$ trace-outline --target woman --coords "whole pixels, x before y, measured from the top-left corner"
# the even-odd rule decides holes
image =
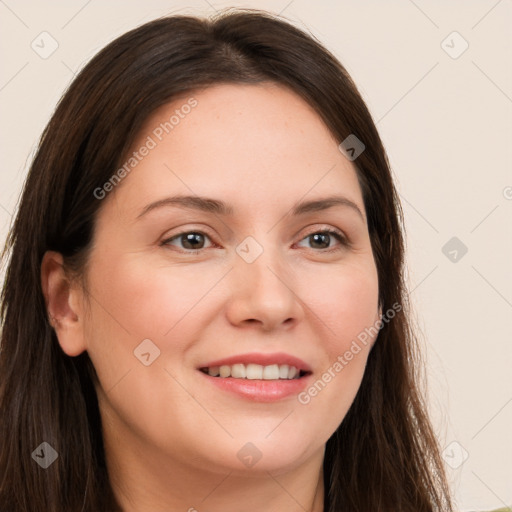
[[[419,355],[409,325],[403,277],[403,245],[400,208],[384,148],[364,102],[343,66],[320,44],[285,21],[258,11],[227,11],[210,20],[179,16],[155,20],[118,38],[94,57],[70,86],[44,132],[28,176],[4,256],[10,255],[2,299],[1,378],[0,509],[12,511],[239,511],[419,511],[450,510],[450,499],[439,451],[418,386]]]

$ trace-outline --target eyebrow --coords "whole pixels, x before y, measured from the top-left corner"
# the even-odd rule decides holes
[[[233,207],[220,200],[205,197],[197,196],[178,195],[169,197],[156,201],[145,206],[137,217],[139,219],[153,210],[165,207],[176,207],[184,209],[192,209],[224,216],[231,216],[235,213]],[[356,212],[364,221],[364,216],[361,210],[356,203],[345,197],[341,196],[329,196],[329,197],[300,202],[294,205],[291,211],[292,216],[298,216],[313,212],[326,210],[336,206],[341,206],[348,207]]]

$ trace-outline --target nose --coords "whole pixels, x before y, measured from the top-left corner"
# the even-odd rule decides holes
[[[230,274],[231,296],[227,308],[227,316],[230,323],[239,327],[254,326],[264,331],[270,331],[281,328],[289,329],[303,318],[304,313],[303,304],[297,293],[297,284],[282,257],[276,250],[267,249],[254,261],[250,264],[236,254],[234,268]]]

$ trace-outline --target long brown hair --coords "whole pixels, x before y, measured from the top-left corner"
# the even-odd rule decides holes
[[[360,390],[342,423],[327,443],[324,465],[325,512],[405,511],[410,512],[445,511],[451,508],[449,492],[436,438],[431,427],[419,383],[420,360],[415,337],[411,329],[403,273],[404,240],[402,211],[392,180],[387,156],[368,109],[344,67],[320,43],[285,20],[257,10],[228,10],[210,19],[176,15],[152,21],[117,38],[94,57],[68,88],[44,132],[24,186],[18,211],[2,256],[9,259],[1,298],[0,391],[0,510],[12,512],[91,512],[118,510],[106,471],[100,416],[94,386],[94,369],[86,352],[74,358],[63,353],[48,319],[40,281],[41,262],[46,250],[60,251],[69,270],[84,272],[97,213],[102,204],[93,193],[113,176],[146,118],[159,107],[181,94],[214,84],[277,82],[296,92],[316,110],[339,143],[352,134],[365,143],[366,150],[354,161],[364,201],[372,247],[378,272],[380,305],[385,312],[397,303],[402,306],[392,321],[384,324],[370,353]],[[56,461],[44,471],[30,455],[45,440],[60,454]]]

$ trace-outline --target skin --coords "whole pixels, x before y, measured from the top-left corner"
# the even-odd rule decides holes
[[[59,253],[47,252],[42,264],[42,283],[49,311],[63,351],[71,357],[87,351],[98,373],[97,393],[103,423],[107,462],[115,493],[125,512],[187,511],[234,512],[246,507],[254,511],[322,512],[324,495],[322,465],[326,442],[344,418],[360,386],[371,344],[366,345],[308,404],[300,404],[296,395],[271,403],[255,402],[218,389],[197,372],[199,364],[238,354],[284,352],[300,358],[311,366],[313,383],[347,351],[359,333],[379,320],[377,272],[370,244],[363,201],[354,166],[340,153],[337,142],[314,110],[292,91],[274,84],[242,85],[217,85],[192,94],[198,103],[104,200],[98,215],[86,277],[87,289],[66,277]],[[233,217],[172,207],[157,208],[138,219],[138,215],[150,203],[177,194],[204,196],[224,201],[233,207]],[[345,205],[293,217],[290,212],[295,203],[334,195],[342,195],[357,205],[363,215]],[[135,150],[192,95],[161,107],[148,119],[134,146]],[[134,356],[134,349],[147,338],[159,348],[160,356],[147,367]],[[249,264],[235,250],[248,235],[255,239],[264,252]],[[262,454],[260,461],[248,468],[236,455],[250,441]],[[163,243],[178,234],[199,231],[208,235],[199,241],[195,255],[183,237]],[[308,235],[338,229],[350,242],[342,245],[334,236],[317,242]]]

